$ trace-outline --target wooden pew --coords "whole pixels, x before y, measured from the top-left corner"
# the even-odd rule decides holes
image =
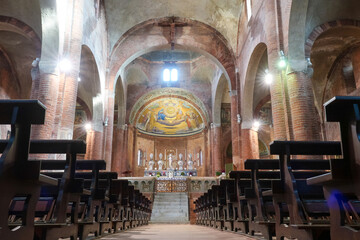
[[[48,239],[69,238],[67,237],[77,238],[78,232],[78,220],[77,213],[79,205],[80,197],[84,193],[83,180],[75,177],[75,169],[80,164],[76,162],[76,155],[86,153],[86,145],[84,141],[76,140],[32,140],[30,143],[30,153],[39,154],[66,154],[66,160],[41,161],[41,174],[56,179],[58,184],[47,185],[42,187],[42,192],[38,202],[41,202],[44,198],[53,203],[53,207],[42,213],[38,213],[39,209],[35,209],[39,216],[43,215],[47,215],[47,221],[35,221],[35,239]],[[63,170],[57,178],[49,174],[56,170]],[[72,211],[68,211],[70,205]]]
[[[360,210],[359,202],[360,196],[360,172],[359,168],[360,162],[360,144],[359,140],[360,132],[360,116],[359,112],[360,97],[350,96],[337,96],[324,104],[326,116],[326,121],[331,122],[339,122],[340,126],[342,153],[343,159],[330,159],[331,168],[331,172],[326,174],[308,179],[308,184],[313,185],[323,185],[324,190],[330,209],[331,239],[360,239],[360,216],[359,218]]]
[[[321,188],[314,186],[310,186],[306,185],[306,179],[314,176],[323,174],[331,168],[328,160],[295,160],[291,159],[291,155],[337,155],[341,154],[340,142],[323,142],[317,141],[313,142],[276,141],[270,145],[270,153],[279,155],[280,179],[272,182],[272,191],[273,201],[276,214],[276,238],[281,239],[284,237],[288,238],[309,239],[329,239],[329,232],[330,228],[329,221],[329,211]]]
[[[114,232],[118,232],[119,231],[124,230],[125,220],[125,200],[126,202],[125,197],[127,191],[128,193],[128,188],[129,182],[126,180],[122,180],[118,179],[112,181],[110,187],[110,195],[109,197],[112,202],[114,202],[114,213],[113,222],[112,220]]]
[[[243,195],[240,196],[240,200],[246,200],[247,204],[248,218],[248,230],[250,235],[253,235],[258,232],[262,234],[265,239],[271,239],[275,234],[275,211],[273,205],[272,193],[270,195],[272,181],[279,179],[280,175],[278,170],[279,168],[279,161],[270,159],[249,159],[245,161],[245,169],[251,170],[251,174],[250,187],[245,187],[243,191]],[[249,185],[245,181],[244,184]]]
[[[38,101],[34,100],[0,100],[0,124],[11,124],[11,129],[10,138],[0,158],[0,188],[2,192],[0,199],[0,239],[17,239],[19,240],[32,239],[34,234],[34,219],[35,209],[40,193],[40,189],[42,182],[48,180],[39,175],[40,166],[40,162],[29,162],[28,159],[29,148],[30,130],[32,124],[43,124],[45,116],[45,106]],[[9,206],[14,197],[24,197],[26,204],[23,209],[23,213],[18,226],[14,227],[8,225]]]
[[[77,213],[78,217],[78,235],[80,240],[86,239],[90,232],[97,236],[101,234],[100,230],[101,216],[103,201],[107,201],[106,194],[106,189],[100,187],[99,175],[100,175],[99,171],[106,169],[106,164],[104,160],[80,160],[76,162],[76,170],[82,172],[83,176],[85,176],[84,171],[87,171],[89,176],[91,177],[90,182],[90,186],[88,185],[88,189],[86,189],[84,184],[84,190],[80,196],[80,200],[79,209]],[[65,161],[57,160],[47,160],[42,162],[43,166],[45,164],[57,165],[59,169],[60,168],[64,168]],[[49,173],[49,175],[53,175],[55,173]],[[73,172],[75,177],[77,173]]]
[[[214,196],[215,200],[215,204],[214,208],[215,214],[215,228],[220,229],[218,230],[223,230],[224,226],[224,207],[226,204],[226,189],[225,185],[221,186],[222,185],[213,185],[212,187],[214,191],[212,192],[216,195]]]
[[[219,219],[219,217],[217,214],[216,208],[217,206],[217,194],[219,189],[219,185],[213,185],[211,189],[210,190],[212,191],[208,191],[208,196],[207,201],[208,201],[207,205],[208,209],[208,218],[210,222],[209,223],[210,227],[216,228],[217,226],[216,224]]]
[[[93,160],[89,161],[85,161],[84,164],[80,170],[85,171],[91,171],[92,174],[90,190],[90,195],[85,194],[81,196],[81,200],[80,204],[83,206],[79,213],[82,216],[79,220],[79,240],[85,240],[90,233],[92,233],[96,236],[100,235],[100,230],[101,208],[103,205],[103,201],[107,201],[106,193],[106,189],[99,187],[99,170],[106,170],[106,164],[104,160]]]
[[[214,204],[213,197],[213,190],[211,189],[209,189],[204,195],[203,212],[204,210],[204,224],[205,226],[214,227],[215,225],[215,217],[213,205]]]
[[[233,204],[237,202],[237,199],[235,191],[235,180],[233,179],[222,179],[220,182],[220,187],[222,188],[226,188],[224,189],[225,193],[225,196],[223,209],[224,223],[224,230],[226,230],[233,231],[234,219],[234,208]]]
[[[133,196],[134,186],[129,185],[125,191],[123,191],[122,205],[124,210],[124,217],[123,219],[124,225],[123,229],[126,230],[131,228],[132,227],[131,223],[132,219],[132,215],[133,211],[131,204]]]
[[[249,171],[231,171],[229,174],[230,178],[234,180],[235,184],[234,188],[235,192],[235,196],[236,198],[232,201],[234,217],[233,215],[233,228],[234,232],[241,231],[244,233],[248,233],[248,227],[249,215],[248,211],[247,202],[245,198],[243,197],[245,193],[245,188],[247,188],[251,187],[251,172]]]

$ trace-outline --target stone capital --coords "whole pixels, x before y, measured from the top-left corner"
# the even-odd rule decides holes
[[[250,121],[243,121],[241,125],[241,129],[252,129],[253,125],[254,124]]]
[[[57,66],[57,62],[51,61],[41,60],[39,63],[39,69],[41,74],[46,73],[44,74],[48,74],[59,75],[59,70]]]
[[[237,90],[233,90],[229,91],[230,98],[232,96],[237,96]]]

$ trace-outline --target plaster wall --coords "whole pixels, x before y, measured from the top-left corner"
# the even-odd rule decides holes
[[[106,0],[105,2],[109,32],[110,49],[112,49],[117,40],[128,30],[135,25],[150,19],[171,16],[182,17],[196,20],[202,22],[211,26],[218,30],[231,44],[234,50],[236,46],[238,20],[243,4],[241,0],[228,0],[216,1],[200,0],[194,1],[190,0],[176,1],[160,0],[155,3],[151,1],[134,0],[130,1],[124,0]],[[120,11],[113,11],[113,9],[120,9]]]

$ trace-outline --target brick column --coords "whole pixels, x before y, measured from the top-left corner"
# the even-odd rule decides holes
[[[224,166],[222,164],[221,144],[221,133],[222,135],[221,129],[221,125],[219,124],[212,124],[211,128],[212,140],[212,147],[211,145],[212,157],[213,161],[212,162],[212,175],[214,175],[215,177],[216,172],[223,170]]]
[[[238,104],[236,90],[234,90],[230,92],[231,102],[231,124],[232,144],[233,164],[236,166],[237,170],[243,170],[244,168],[244,163],[240,155],[240,135],[238,119],[237,115],[238,113]]]
[[[210,132],[207,127],[206,129],[205,127],[203,137],[204,135],[204,149],[202,149],[202,155],[203,165],[202,165],[204,176],[212,176],[211,170],[212,172],[211,163],[212,163],[211,156],[211,150],[210,152],[211,146],[210,146],[211,141],[209,139]]]
[[[287,74],[287,79],[288,93],[291,111],[291,115],[294,138],[294,140],[300,141],[309,140],[320,140],[320,131],[321,131],[317,115],[315,111],[314,97],[310,80],[304,72],[291,72]]]
[[[127,157],[125,160],[124,165],[125,169],[132,171],[134,167],[133,165],[134,161],[135,143],[135,135],[136,133],[135,128],[133,125],[129,125],[127,126],[127,130],[126,145]]]
[[[112,152],[111,171],[117,172],[120,177],[121,175],[122,170],[123,172],[123,167],[124,167],[121,162],[125,160],[124,155],[124,142],[126,130],[120,127],[115,127],[114,130],[113,145]]]
[[[241,144],[242,144],[241,148],[242,152],[241,154],[242,158],[245,162],[246,159],[258,159],[259,157],[259,153],[258,136],[258,132],[253,130],[252,128],[246,128],[248,129],[244,129],[240,130],[242,131],[241,135],[242,139]]]
[[[103,136],[102,132],[97,131],[93,130],[88,130],[87,132],[86,141],[87,147],[85,157],[85,159],[92,160],[101,160],[103,155],[102,152],[102,148]]]
[[[352,54],[352,59],[353,71],[355,79],[356,86],[357,90],[360,86],[360,48],[356,48]]]
[[[290,134],[287,130],[289,126],[288,121],[286,118],[286,99],[285,92],[283,87],[281,72],[278,70],[277,65],[279,58],[279,51],[283,48],[282,43],[282,33],[281,22],[277,14],[278,10],[274,0],[266,1],[264,12],[265,11],[265,31],[267,42],[268,64],[269,72],[274,75],[273,82],[270,87],[271,100],[273,121],[274,129],[274,136],[275,140],[286,140]]]
[[[289,135],[287,129],[289,125],[287,121],[285,111],[286,113],[286,97],[281,74],[274,66],[270,71],[274,76],[274,80],[270,87],[271,101],[272,112],[274,131],[274,140],[287,140]],[[274,59],[275,62],[278,59]]]
[[[73,135],[73,132],[75,113],[78,85],[79,68],[80,68],[81,51],[83,31],[83,23],[84,13],[83,15],[84,0],[74,0],[69,2],[71,7],[72,4],[73,18],[68,20],[72,23],[67,25],[66,31],[70,33],[69,34],[65,42],[64,53],[64,57],[67,57],[70,62],[71,62],[72,68],[69,73],[65,73],[65,80],[63,90],[62,101],[58,106],[60,110],[61,118],[60,131],[57,138],[64,139],[72,139]]]
[[[110,169],[112,165],[112,153],[113,141],[114,121],[114,94],[107,94],[106,99],[107,99],[106,116],[108,120],[108,123],[104,130],[104,135],[105,133],[104,140],[104,154],[105,160],[107,164],[107,170],[111,170]]]
[[[58,86],[59,78],[59,74],[56,67],[56,62],[50,61],[40,61],[39,66],[39,78],[35,79],[35,83],[32,87],[32,93],[31,98],[36,99],[43,103],[46,107],[45,121],[44,125],[32,125],[31,139],[53,139],[52,133],[54,125],[56,111],[56,107],[58,92],[59,84]]]

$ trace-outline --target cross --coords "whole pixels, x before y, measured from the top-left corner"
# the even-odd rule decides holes
[[[177,27],[181,27],[188,26],[188,23],[183,23],[175,22],[176,20],[176,16],[175,18],[174,16],[170,18],[170,21],[162,22],[158,23],[158,26],[165,27],[170,27],[170,38],[171,50],[174,50],[175,42],[175,28]]]

